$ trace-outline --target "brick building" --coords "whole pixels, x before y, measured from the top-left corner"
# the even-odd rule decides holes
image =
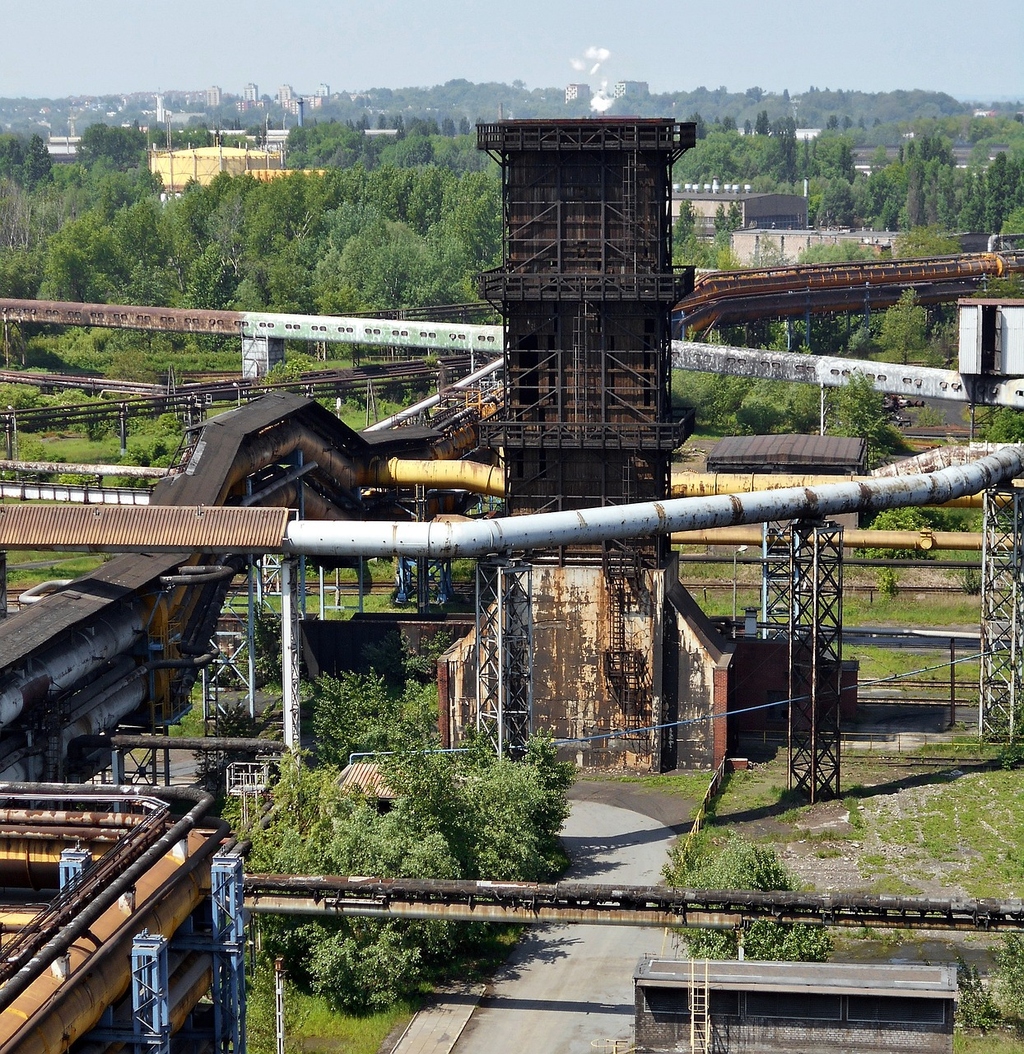
[[[790,1054],[796,1050],[804,1054],[892,1054],[898,1052],[949,1054],[953,1049],[953,1024],[956,990],[956,966],[738,961],[686,962],[642,959],[635,973],[635,1044],[637,1051],[658,1052],[690,1051],[696,1036],[705,1048],[723,1054]]]

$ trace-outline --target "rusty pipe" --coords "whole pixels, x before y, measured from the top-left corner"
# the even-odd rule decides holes
[[[505,495],[504,471],[500,468],[473,461],[458,461],[390,458],[372,460],[362,477],[362,486],[421,485],[434,488],[467,490],[502,499]]]
[[[957,532],[924,530],[864,530],[843,528],[843,546],[848,549],[857,548],[902,549],[925,551],[936,549],[967,551],[980,551],[982,547],[982,534],[978,532]],[[672,545],[743,545],[760,547],[762,542],[762,531],[759,527],[742,526],[672,533],[671,538]]]
[[[777,490],[795,487],[809,487],[848,482],[865,482],[881,477],[815,474],[785,473],[724,473],[672,472],[671,493],[673,498],[698,497]],[[982,495],[974,495],[965,495],[944,503],[942,507],[981,508]],[[922,473],[929,470],[922,468],[918,471]]]

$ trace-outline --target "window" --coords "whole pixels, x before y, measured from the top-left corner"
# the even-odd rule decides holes
[[[841,997],[822,994],[748,992],[746,998],[746,1016],[774,1018],[796,1019],[841,1020]]]
[[[907,1023],[922,1023],[943,1024],[945,1020],[945,1000],[899,997],[849,996],[848,1000],[847,1019],[851,1021]]]

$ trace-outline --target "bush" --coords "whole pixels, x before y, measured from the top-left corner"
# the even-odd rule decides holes
[[[958,959],[957,971],[958,985],[958,996],[956,1012],[956,1028],[961,1029],[975,1029],[986,1032],[1000,1024],[1001,1016],[988,988],[981,979],[977,968],[968,964],[962,959]]]

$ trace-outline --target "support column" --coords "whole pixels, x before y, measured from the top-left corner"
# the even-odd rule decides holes
[[[147,929],[134,938],[131,952],[134,1049],[138,1054],[170,1054],[169,982],[168,971],[167,938],[159,934],[150,935]]]
[[[214,857],[211,864],[211,900],[214,971],[212,991],[215,1033],[214,1050],[219,1054],[245,1054],[246,1001],[244,950],[243,861],[242,856],[223,854]]]
[[[791,552],[790,526],[788,522],[767,523],[763,524],[762,558],[762,621],[765,638],[783,638],[788,637],[792,587]]]
[[[7,552],[0,549],[0,619],[6,618],[8,611],[7,567]]]
[[[282,661],[282,701],[284,728],[284,742],[290,748],[298,748],[300,744],[299,677],[299,610],[296,583],[298,561],[289,557],[281,561],[281,639]]]
[[[983,506],[982,594],[979,735],[996,739],[1012,740],[1021,733],[1022,663],[1024,656],[1024,591],[1021,587],[1021,577],[1024,566],[1024,505],[1020,491],[1012,487],[997,487],[985,492]]]
[[[532,570],[529,564],[520,560],[509,561],[483,560],[478,563],[476,647],[477,679],[477,729],[488,737],[499,754],[522,752],[532,732],[533,693],[532,670]]]
[[[63,891],[73,882],[79,879],[88,865],[91,861],[91,854],[86,850],[70,848],[65,848],[61,853],[59,864],[59,890]]]
[[[840,796],[840,723],[842,624],[842,527],[835,523],[813,524],[799,521],[792,526],[791,545],[792,598],[790,612],[789,745],[789,786],[803,791],[812,803]]]
[[[275,366],[284,361],[284,338],[261,335],[248,335],[242,334],[242,375],[246,378],[255,378],[264,377]]]

